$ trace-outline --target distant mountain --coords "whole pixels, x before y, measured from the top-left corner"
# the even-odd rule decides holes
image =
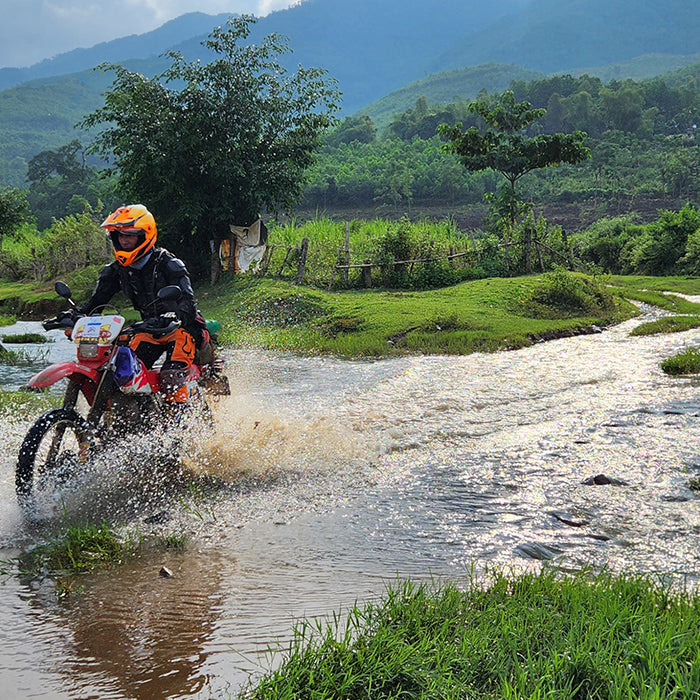
[[[500,92],[514,78],[585,70],[606,78],[646,77],[679,67],[700,55],[700,15],[696,0],[492,0],[486,4],[479,0],[307,0],[264,17],[253,27],[251,41],[273,32],[288,36],[292,53],[283,58],[291,71],[300,65],[321,67],[338,80],[343,97],[344,116],[363,110],[383,125],[395,114],[412,106],[422,94],[431,102],[471,99],[482,88]],[[208,58],[201,43],[216,25],[223,24],[229,16],[192,13],[173,20],[155,31],[73,51],[25,69],[0,69],[0,86],[13,84],[13,88],[0,90],[0,184],[22,185],[28,160],[39,151],[60,146],[77,137],[72,126],[102,103],[102,94],[112,78],[88,70],[103,61],[114,62],[151,76],[163,70],[165,63],[158,55],[172,49],[181,51],[187,59]]]
[[[535,0],[519,12],[503,17],[484,29],[467,34],[429,64],[430,70],[436,72],[489,62],[514,63],[530,69],[552,73],[617,63],[648,54],[665,54],[686,55],[700,53],[700,13],[697,0],[570,0]]]
[[[343,96],[343,110],[347,115],[390,92],[427,75],[426,67],[443,49],[458,40],[465,34],[482,30],[493,22],[526,6],[531,0],[491,0],[487,4],[480,0],[305,0],[301,4],[267,15],[253,27],[251,39],[255,40],[274,32],[288,37],[293,52],[283,63],[292,70],[299,65],[321,67],[338,80]],[[177,46],[187,58],[203,57],[201,43],[193,38]]]
[[[565,71],[576,76],[586,74],[599,77],[605,83],[615,80],[630,79],[637,80],[643,80],[663,75],[668,82],[670,72],[700,63],[700,53],[687,55],[659,54],[650,54],[634,58],[630,60],[603,66],[581,68],[571,71]]]
[[[168,22],[153,31],[138,35],[131,35],[107,42],[100,43],[90,48],[80,48],[59,55],[26,68],[0,68],[0,91],[27,81],[84,71],[104,62],[120,63],[130,59],[140,59],[157,56],[173,46],[193,37],[204,38],[214,27],[225,23],[231,14],[210,15],[197,12],[185,14]]]

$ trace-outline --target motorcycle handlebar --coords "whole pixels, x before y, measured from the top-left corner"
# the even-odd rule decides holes
[[[181,322],[179,319],[160,316],[155,318],[146,319],[142,321],[138,321],[134,323],[125,331],[133,335],[141,332],[146,333],[154,337],[163,337],[171,333],[181,326]]]
[[[62,312],[55,317],[46,319],[42,323],[43,330],[66,329],[73,328],[78,319],[82,315],[72,310]]]

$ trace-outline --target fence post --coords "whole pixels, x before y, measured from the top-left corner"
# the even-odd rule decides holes
[[[362,271],[363,283],[365,288],[372,288],[371,269],[371,260],[366,259],[362,267]]]
[[[302,284],[304,277],[305,273],[306,263],[308,252],[309,239],[307,237],[303,237],[301,244],[300,255],[298,271],[297,278],[297,284]]]
[[[345,221],[345,254],[344,261],[346,266],[349,266],[350,262],[350,227],[349,222]],[[349,284],[349,267],[346,267],[344,271],[344,282],[346,286]]]
[[[265,252],[262,259],[259,271],[259,275],[262,277],[266,275],[269,265],[270,267],[273,252],[275,247],[274,245],[267,245]]]
[[[286,265],[292,250],[292,247],[287,247],[287,250],[285,256],[278,272],[278,276],[281,277],[284,269]]]
[[[214,285],[219,278],[221,268],[217,243],[214,239],[209,241],[210,247],[210,284]]]
[[[541,272],[545,272],[545,268],[542,253],[540,242],[537,238],[535,241],[536,251],[538,256],[539,264]]]
[[[228,272],[235,273],[237,260],[236,261],[237,251],[237,237],[232,235],[229,239],[229,250],[230,252],[228,260]]]

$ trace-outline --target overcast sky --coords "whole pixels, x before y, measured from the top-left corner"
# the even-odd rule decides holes
[[[241,14],[246,13],[261,16],[294,4],[294,0],[0,0],[0,67],[24,67],[78,47],[90,47],[98,43],[133,34],[140,34],[156,28],[169,20],[186,13],[196,11],[214,15],[227,12]]]

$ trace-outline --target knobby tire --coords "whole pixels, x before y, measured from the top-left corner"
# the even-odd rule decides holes
[[[65,474],[56,474],[57,467],[66,466],[62,463],[69,456],[73,455],[69,448],[78,449],[90,441],[92,431],[88,422],[73,409],[60,408],[47,411],[31,426],[22,443],[16,467],[15,483],[17,496],[21,503],[25,503],[35,495],[42,479],[69,476]],[[75,454],[76,459],[80,456]]]

